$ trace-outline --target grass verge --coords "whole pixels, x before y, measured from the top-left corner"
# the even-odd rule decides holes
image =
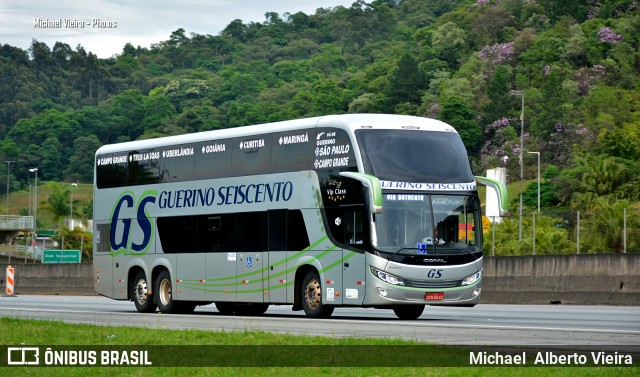
[[[636,376],[638,369],[625,367],[482,367],[468,366],[469,350],[386,338],[375,339],[316,337],[276,334],[257,331],[225,332],[194,330],[165,330],[136,327],[116,327],[69,324],[57,321],[27,320],[0,318],[0,342],[3,346],[1,357],[7,358],[7,347],[50,347],[54,350],[69,348],[76,350],[99,350],[150,349],[168,361],[184,365],[212,365],[206,357],[226,357],[247,362],[232,362],[233,367],[161,367],[147,366],[125,367],[0,367],[0,376],[76,376],[95,375],[118,376],[329,376],[510,376]],[[404,367],[402,362],[384,362],[384,357],[406,359],[409,366],[418,358],[431,358],[438,367]],[[156,357],[154,362],[156,366],[160,360]],[[6,365],[6,359],[1,361],[0,365]],[[370,368],[366,365],[384,365]],[[309,319],[310,327],[315,323]],[[263,367],[259,365],[280,365]]]

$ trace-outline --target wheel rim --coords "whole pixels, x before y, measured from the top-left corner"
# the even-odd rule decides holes
[[[160,300],[163,305],[167,305],[169,302],[171,298],[171,285],[168,279],[163,279],[160,284],[159,291],[159,296]]]
[[[135,293],[136,299],[139,305],[143,305],[146,303],[147,299],[147,285],[146,280],[142,279],[139,279],[137,283],[135,289]]]
[[[321,302],[321,287],[319,281],[315,279],[311,279],[308,283],[306,288],[305,297],[306,303],[309,308],[315,310],[320,306]]]

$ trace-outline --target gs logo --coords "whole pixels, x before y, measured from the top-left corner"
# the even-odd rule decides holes
[[[151,243],[154,227],[152,218],[146,211],[146,206],[150,203],[156,203],[157,191],[150,190],[143,193],[137,203],[135,203],[135,194],[131,191],[127,191],[123,192],[116,202],[112,212],[110,228],[110,239],[112,255],[125,254],[146,254]],[[132,237],[132,226],[134,230]]]
[[[432,269],[428,271],[427,276],[429,278],[433,278],[438,279],[442,277],[442,274],[443,270],[441,269]]]

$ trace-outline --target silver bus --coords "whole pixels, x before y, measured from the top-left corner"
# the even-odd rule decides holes
[[[355,114],[326,116],[107,145],[96,151],[94,189],[94,282],[97,293],[118,300],[132,300],[139,312],[190,313],[199,305],[214,304],[222,314],[261,315],[272,305],[289,305],[313,318],[328,317],[337,306],[387,308],[403,319],[418,319],[426,305],[474,306],[480,301],[483,266],[483,233],[477,182],[495,187],[504,212],[507,204],[505,185],[472,174],[464,144],[454,128],[434,119],[395,115]]]

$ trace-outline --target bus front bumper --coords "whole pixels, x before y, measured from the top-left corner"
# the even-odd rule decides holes
[[[399,286],[390,284],[380,281],[376,281],[371,284],[367,284],[367,290],[364,305],[369,306],[390,306],[406,304],[440,305],[463,306],[471,306],[479,303],[481,294],[481,280],[471,285],[452,288],[431,288],[427,289]]]

